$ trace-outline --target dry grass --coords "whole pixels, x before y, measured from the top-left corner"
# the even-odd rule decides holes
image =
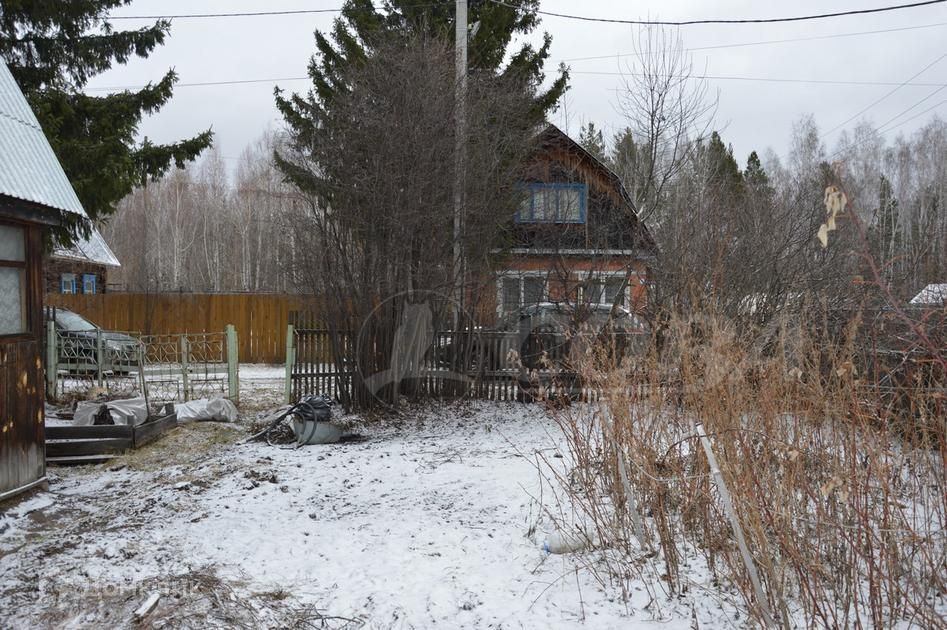
[[[927,387],[901,393],[913,404],[897,407],[858,373],[854,325],[834,337],[785,322],[763,349],[723,318],[678,318],[671,321],[660,358],[650,356],[647,367],[614,364],[601,355],[587,355],[578,366],[586,381],[605,393],[597,403],[561,409],[558,417],[570,443],[572,472],[557,477],[580,519],[603,550],[593,568],[604,582],[625,588],[633,577],[649,579],[654,596],[680,594],[692,586],[681,564],[687,555],[701,554],[721,587],[736,589],[748,614],[766,626],[851,627],[891,627],[900,623],[930,628],[945,627],[947,576],[947,498],[945,491],[945,400]],[[708,452],[719,462],[720,479],[712,475]],[[738,537],[744,536],[748,554],[741,554]]]
[[[212,422],[195,422],[180,425],[170,430],[159,439],[141,448],[129,451],[101,466],[109,468],[123,464],[132,470],[145,471],[160,471],[172,466],[191,464],[214,456],[219,449],[236,443],[245,437],[242,428],[231,424]]]
[[[243,581],[224,578],[212,567],[203,567],[178,575],[148,579],[128,588],[117,587],[101,588],[94,584],[87,584],[80,587],[44,583],[44,598],[49,604],[38,623],[47,627],[90,627],[203,629],[207,628],[248,629],[267,628],[340,630],[362,627],[362,620],[333,616],[313,607],[300,604],[291,593],[284,591],[262,592],[247,592]],[[139,622],[134,619],[135,610],[153,593],[161,595],[154,609]]]

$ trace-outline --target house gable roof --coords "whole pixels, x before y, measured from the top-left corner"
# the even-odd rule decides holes
[[[630,210],[636,227],[641,235],[643,244],[654,253],[657,249],[656,242],[644,222],[639,218],[637,209],[630,195],[618,175],[600,160],[588,151],[584,147],[555,125],[549,123],[536,135],[536,141],[540,152],[543,148],[553,146],[561,148],[576,155],[579,159],[587,163],[589,167],[598,172],[609,185],[616,195]]]
[[[97,264],[112,267],[120,267],[121,264],[98,230],[93,228],[88,237],[76,241],[72,246],[67,248],[57,244],[50,257],[63,260],[72,260]]]
[[[27,202],[87,220],[87,216],[79,200],[28,102],[5,64],[0,59],[0,154],[0,195]]]
[[[947,305],[947,283],[942,284],[929,284],[912,299],[910,301],[910,305],[938,306]]]

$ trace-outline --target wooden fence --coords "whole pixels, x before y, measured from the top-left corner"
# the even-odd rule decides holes
[[[407,364],[398,365],[398,357],[389,356],[390,366],[373,374],[358,374],[353,367],[332,362],[334,344],[344,356],[365,355],[358,336],[312,327],[293,329],[293,364],[289,373],[291,401],[310,394],[325,394],[343,401],[350,396],[378,395],[385,399],[390,393],[384,389],[398,383],[402,395],[417,399],[430,398],[447,399],[465,397],[494,401],[529,400],[541,395],[564,395],[587,398],[588,393],[572,367],[590,343],[602,343],[623,356],[640,353],[647,338],[639,333],[612,333],[605,341],[584,336],[567,339],[561,334],[531,332],[525,335],[517,332],[472,330],[435,332],[422,342],[421,353],[406,352]],[[355,378],[364,384],[363,388],[354,387]]]
[[[286,331],[291,312],[311,307],[313,300],[298,296],[267,294],[125,293],[106,293],[94,295],[81,295],[48,294],[46,300],[48,305],[71,310],[83,316],[104,329],[136,332],[145,335],[158,335],[204,333],[222,333],[228,324],[234,325],[238,335],[239,361],[247,363],[283,363],[286,357]]]

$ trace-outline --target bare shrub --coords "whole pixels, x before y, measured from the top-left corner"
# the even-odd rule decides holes
[[[919,383],[915,389],[903,383],[904,395],[927,409],[926,423],[907,422],[885,400],[885,392],[858,369],[859,320],[852,321],[840,330],[829,327],[829,318],[812,307],[803,319],[779,321],[778,331],[762,350],[751,333],[718,316],[672,316],[665,334],[665,352],[649,357],[646,366],[614,362],[593,351],[578,366],[586,381],[604,394],[597,402],[569,407],[558,413],[570,447],[572,473],[562,477],[573,508],[595,533],[602,552],[592,567],[604,582],[627,588],[633,578],[645,578],[655,593],[682,594],[696,586],[682,561],[702,557],[716,585],[736,589],[747,612],[764,625],[836,627],[891,627],[903,621],[924,627],[943,627],[947,510],[944,479],[945,440],[943,395]],[[707,458],[711,453],[719,464],[719,479]],[[748,553],[744,558],[736,541],[744,536]]]

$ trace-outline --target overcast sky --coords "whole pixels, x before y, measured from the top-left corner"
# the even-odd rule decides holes
[[[720,94],[716,123],[742,166],[749,151],[770,148],[783,156],[787,151],[792,122],[808,112],[814,114],[823,133],[849,118],[947,52],[947,4],[872,15],[845,17],[798,23],[759,25],[698,25],[679,28],[685,47],[692,50],[694,67],[710,76],[709,89]],[[172,102],[142,125],[142,133],[159,142],[177,140],[213,126],[221,154],[232,161],[267,128],[281,125],[273,103],[272,88],[277,83],[286,90],[305,91],[308,82],[286,80],[237,85],[186,87],[187,83],[303,77],[314,47],[313,30],[329,28],[335,14],[175,20],[167,43],[145,60],[134,60],[93,79],[89,89],[138,85],[157,80],[173,66],[181,77]],[[622,71],[632,71],[634,58],[618,56],[635,51],[636,26],[575,21],[545,15],[540,28],[553,36],[551,71],[561,61],[567,62],[573,73],[565,104],[551,119],[576,137],[582,123],[592,120],[610,134],[624,125],[616,106],[616,91],[623,86]],[[608,18],[694,19],[778,17],[901,4],[892,0],[797,0],[792,3],[739,0],[654,0],[633,2],[622,0],[542,0],[542,10]],[[139,15],[338,8],[343,0],[138,0],[114,15]],[[939,89],[929,85],[903,87],[862,116],[879,125]],[[913,80],[917,83],[947,85],[947,57]],[[890,132],[888,138],[913,130],[938,113],[947,112],[947,103]],[[891,126],[947,99],[947,87],[896,121]],[[893,85],[833,85],[824,81],[889,82]],[[116,21],[116,28],[131,28],[145,23],[136,21]],[[833,147],[839,131],[824,137],[827,147]],[[801,41],[740,46],[735,45],[790,39]],[[911,29],[837,37],[846,34],[905,28]],[[779,82],[744,79],[783,79]]]

